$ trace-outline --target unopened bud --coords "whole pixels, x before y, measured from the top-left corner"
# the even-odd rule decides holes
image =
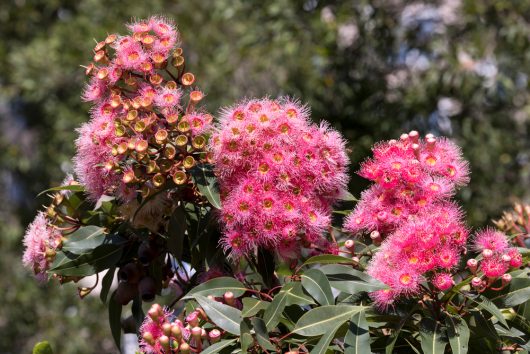
[[[414,154],[417,160],[418,159],[419,161],[420,157],[420,146],[417,144],[413,144],[412,147]]]
[[[223,297],[225,302],[225,303],[231,306],[234,306],[235,304],[235,298],[233,293],[229,291],[227,293],[226,291]]]
[[[400,136],[400,140],[404,142],[408,140],[409,138],[408,134],[401,134]]]
[[[158,338],[160,339],[158,339],[161,345],[166,351],[166,352],[169,351],[170,347],[169,346],[170,344],[169,337],[165,335],[163,335]]]
[[[355,248],[355,242],[352,240],[347,240],[344,245],[348,250],[353,252]]]
[[[154,300],[155,299],[156,289],[156,285],[155,281],[152,277],[148,276],[142,278],[139,283],[138,286],[138,290],[142,299],[142,301],[146,302],[150,302]]]
[[[165,335],[169,337],[171,335],[171,331],[172,327],[170,323],[164,323],[162,326],[162,330],[164,334]]]
[[[370,233],[370,237],[372,240],[376,245],[381,243],[382,240],[381,237],[380,233],[376,230],[375,230]]]
[[[481,287],[483,282],[481,278],[477,277],[474,277],[471,282],[471,284],[474,288],[478,288]]]
[[[191,331],[191,337],[197,341],[201,341],[201,337],[202,329],[199,327],[193,327]]]
[[[179,325],[177,324],[173,324],[171,327],[171,335],[177,339],[177,341],[180,341],[182,337],[182,331]]]
[[[503,286],[511,282],[512,278],[513,277],[509,274],[503,274],[501,278],[502,282],[502,284]]]
[[[507,263],[511,261],[511,257],[507,254],[503,254],[505,255],[502,255],[502,260]]]
[[[484,249],[482,252],[483,257],[485,258],[489,258],[493,256],[493,251],[489,249]]]
[[[186,317],[186,321],[189,325],[193,327],[197,327],[199,324],[198,312],[197,311],[193,311]]]
[[[473,274],[474,273],[475,273],[477,269],[478,265],[478,261],[475,259],[469,259],[467,262],[467,266]]]
[[[413,130],[414,131],[412,131],[408,133],[408,137],[410,138],[413,143],[417,144],[419,140],[419,134],[418,132]]]
[[[155,345],[155,340],[151,332],[144,332],[142,336],[143,340],[148,344],[152,346]]]
[[[189,344],[188,344],[184,342],[180,344],[179,349],[181,354],[189,354],[190,352],[190,348]]]
[[[215,343],[219,341],[221,336],[221,332],[217,329],[212,329],[208,334],[209,340],[211,344]]]
[[[358,265],[360,261],[359,257],[355,256],[353,258],[352,256],[352,261],[354,265]]]

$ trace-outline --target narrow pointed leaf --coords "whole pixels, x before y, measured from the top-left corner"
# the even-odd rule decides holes
[[[247,353],[249,348],[253,345],[254,341],[253,337],[251,334],[251,324],[249,319],[248,318],[244,318],[241,323],[240,326],[241,335],[240,336],[240,344],[242,352]]]
[[[194,288],[183,297],[183,299],[188,299],[193,298],[199,295],[202,296],[206,296],[211,295],[217,297],[223,296],[227,292],[229,291],[233,293],[236,298],[242,295],[246,292],[246,287],[242,283],[237,280],[233,278],[227,277],[218,277],[210,280],[205,283],[201,284]]]
[[[462,319],[449,316],[447,318],[446,316],[447,333],[452,352],[454,354],[466,354],[468,351],[468,345],[470,333],[467,323]]]
[[[514,277],[510,283],[509,288],[509,292],[504,295],[504,305],[507,307],[512,307],[526,302],[530,300],[530,278],[516,278]]]
[[[80,227],[79,229],[67,236],[66,240],[63,243],[62,250],[74,253],[79,255],[90,251],[99,246],[104,242],[106,237],[104,228],[98,226],[92,225],[88,225],[90,226]]]
[[[201,194],[207,198],[211,205],[217,209],[221,208],[220,196],[217,184],[217,181],[213,172],[211,165],[207,164],[199,164],[190,170],[191,175]]]
[[[443,334],[441,324],[431,319],[425,318],[420,322],[420,328],[421,346],[424,354],[443,354],[447,343],[443,338]]]
[[[76,185],[71,185],[61,186],[50,188],[39,193],[37,196],[40,196],[48,192],[61,191],[84,192],[83,191],[85,190],[83,186],[78,184],[74,184]]]
[[[222,340],[208,347],[202,351],[201,350],[201,354],[215,354],[219,353],[222,349],[227,348],[235,344],[236,340],[237,339],[231,339],[229,340]]]
[[[255,317],[251,319],[251,320],[255,333],[257,342],[263,349],[271,351],[275,351],[276,349],[272,343],[270,342],[268,333],[265,322],[260,317]]]
[[[343,324],[338,324],[332,328],[323,335],[315,346],[311,351],[310,354],[324,354],[328,351],[330,343],[333,339],[334,338],[337,331],[341,326]]]
[[[329,281],[331,286],[336,289],[349,294],[355,294],[361,292],[370,292],[387,288],[388,286],[365,273],[352,268],[352,267],[341,265],[327,265],[320,268],[321,271],[325,274]]]
[[[326,255],[320,255],[314,256],[310,258],[303,263],[303,266],[314,264],[329,264],[348,263],[352,264],[353,263],[352,259],[336,255],[324,254]]]
[[[109,321],[110,326],[112,335],[117,348],[120,348],[121,336],[121,323],[122,305],[121,305],[115,301],[115,296],[116,292],[114,292],[111,297],[108,307]]]
[[[349,323],[349,328],[344,340],[345,350],[345,354],[371,354],[370,343],[370,339],[368,323],[365,316],[365,311],[360,311],[352,316]]]
[[[111,267],[106,273],[102,280],[101,292],[100,293],[100,298],[103,303],[106,303],[109,291],[115,276],[116,267]]]
[[[488,312],[496,318],[498,319],[498,321],[506,327],[508,327],[506,320],[498,307],[488,299],[481,295],[475,296],[469,295],[471,294],[461,293],[465,296],[477,304],[477,307]]]
[[[321,335],[327,332],[330,326],[333,326],[344,323],[351,318],[352,315],[365,309],[367,307],[359,306],[336,305],[338,306],[329,305],[325,306],[317,307],[307,312],[299,319],[293,332],[303,336],[316,336]]]
[[[291,282],[286,284],[281,291],[288,291],[287,295],[286,306],[295,305],[302,305],[300,306],[315,304],[314,300],[309,296],[304,293],[303,288],[301,282]]]
[[[317,269],[310,269],[303,274],[301,282],[305,290],[321,305],[330,305],[334,304],[334,299],[330,284],[324,273]]]
[[[274,298],[265,311],[263,319],[268,330],[272,330],[279,323],[281,314],[285,308],[287,303],[287,298],[291,290],[290,288],[286,290],[284,289],[278,293]]]
[[[235,308],[200,295],[196,295],[195,298],[206,313],[211,321],[221,328],[234,335],[240,335],[241,311]]]
[[[267,308],[269,304],[269,302],[263,301],[257,300],[259,299],[245,297],[242,300],[243,305],[242,314],[243,317],[251,317],[257,314],[258,312]]]

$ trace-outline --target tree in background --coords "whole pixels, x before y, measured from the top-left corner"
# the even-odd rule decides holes
[[[83,83],[83,70],[77,65],[88,61],[86,54],[92,49],[89,40],[95,33],[99,39],[118,29],[126,19],[165,12],[175,18],[184,32],[190,66],[200,79],[200,85],[208,94],[208,107],[211,112],[243,95],[258,96],[271,92],[302,97],[311,105],[314,117],[322,117],[333,123],[355,147],[351,155],[353,167],[365,156],[372,143],[406,129],[451,136],[458,140],[471,164],[473,182],[461,198],[466,206],[473,200],[473,213],[467,216],[473,225],[483,224],[510,202],[510,196],[524,197],[528,178],[527,106],[528,74],[529,2],[489,1],[448,1],[410,4],[404,1],[371,1],[333,2],[276,0],[267,2],[225,0],[175,3],[167,1],[112,3],[97,1],[60,2],[56,1],[18,1],[0,9],[1,28],[0,57],[0,108],[2,181],[1,192],[5,201],[0,210],[2,217],[2,268],[14,270],[3,288],[20,289],[18,282],[24,282],[25,272],[13,266],[21,253],[18,244],[22,229],[41,200],[31,197],[64,177],[58,166],[65,171],[71,168],[67,162],[73,153],[74,128],[87,119],[86,108],[78,99]],[[20,348],[27,334],[36,332],[33,321],[21,325],[11,320],[33,311],[38,295],[33,285],[27,283],[24,297],[19,292],[3,294],[5,307],[1,310],[2,352]],[[62,300],[55,305],[41,304],[44,310],[61,315],[66,308]],[[79,349],[63,349],[69,352],[83,352],[82,343],[70,342]],[[65,333],[45,334],[46,338],[57,341]],[[52,330],[46,325],[38,325],[39,331]],[[58,291],[50,289],[49,297],[58,296]],[[6,328],[18,335],[7,335]],[[97,333],[91,326],[91,338]],[[68,326],[75,333],[79,327]]]

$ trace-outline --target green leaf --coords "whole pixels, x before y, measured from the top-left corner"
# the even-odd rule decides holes
[[[254,342],[254,340],[250,332],[251,332],[251,324],[249,319],[244,317],[240,325],[240,332],[241,330],[240,340],[241,348],[242,352],[246,353],[248,352],[248,348],[251,347]]]
[[[326,254],[322,255],[320,255],[314,256],[305,261],[302,265],[303,266],[314,264],[331,264],[344,263],[348,263],[352,264],[353,263],[352,259],[336,255]]]
[[[331,286],[332,287],[341,291],[352,295],[361,292],[371,292],[388,288],[387,285],[371,277],[365,273],[344,265],[327,265],[320,268],[321,271],[325,274],[329,281]]]
[[[368,323],[365,316],[365,311],[360,311],[352,316],[350,320],[348,332],[347,332],[344,340],[345,350],[345,354],[371,354],[370,343],[370,337]]]
[[[286,306],[295,305],[308,305],[315,304],[314,300],[309,296],[304,293],[301,282],[295,281],[288,283],[283,287],[281,291],[287,291],[287,297]]]
[[[246,292],[246,287],[242,283],[235,279],[230,277],[220,277],[209,280],[205,283],[199,285],[194,288],[183,297],[183,299],[188,299],[193,298],[197,296],[206,296],[211,295],[215,297],[220,297],[229,291],[233,293],[236,298],[242,295]]]
[[[236,339],[232,339],[228,340],[222,340],[208,347],[202,351],[201,350],[201,354],[215,354],[219,353],[222,349],[232,346],[236,341]]]
[[[116,345],[118,349],[120,348],[121,336],[121,323],[122,305],[121,305],[115,301],[115,297],[116,291],[114,291],[109,302],[108,308],[109,318],[109,322],[112,335]]]
[[[74,254],[70,252],[58,252],[54,261],[48,273],[69,276],[89,276],[109,268],[115,265],[120,260],[126,241],[117,235],[108,241],[117,243],[105,243],[88,252],[81,255]]]
[[[80,227],[79,229],[67,236],[66,240],[63,243],[62,250],[65,251],[71,252],[78,255],[89,252],[95,248],[101,245],[105,240],[106,236],[104,228],[98,226],[92,225],[88,225],[90,226]]]
[[[299,319],[293,332],[305,336],[317,336],[326,333],[329,327],[344,323],[352,317],[352,315],[367,308],[363,306],[331,305],[327,305],[312,309],[306,313]]]
[[[393,332],[389,338],[385,348],[385,354],[392,354],[394,351],[394,347],[397,340],[398,339],[402,329],[412,315],[418,310],[419,306],[420,305],[414,305],[410,311],[404,316],[402,316],[402,318],[397,325],[393,330]]]
[[[36,343],[34,347],[33,346],[32,354],[53,354],[53,351],[48,341],[43,341]]]
[[[499,320],[500,323],[507,327],[508,327],[506,320],[503,315],[499,308],[488,299],[480,295],[476,296],[471,295],[466,293],[461,293],[466,297],[476,303],[478,308],[484,310],[488,312],[492,315]]]
[[[288,296],[292,289],[288,288],[287,290],[283,289],[277,294],[267,308],[264,313],[263,319],[268,330],[271,330],[279,323],[281,314],[285,308],[287,301]]]
[[[169,221],[168,226],[168,232],[167,247],[170,253],[178,259],[182,259],[183,248],[187,227],[186,216],[186,212],[183,206],[179,206],[173,213]]]
[[[199,164],[190,170],[190,173],[201,194],[206,197],[212,206],[217,209],[220,209],[221,207],[220,197],[216,179],[211,164]]]
[[[313,348],[310,353],[311,354],[324,354],[328,351],[330,342],[333,340],[337,331],[341,326],[343,324],[339,324],[337,325],[336,325],[324,334]]]
[[[358,199],[352,194],[348,191],[344,191],[340,194],[339,199],[339,200],[344,201],[358,201]]]
[[[469,329],[465,320],[460,318],[456,318],[451,316],[446,316],[447,333],[448,337],[451,348],[453,354],[466,354],[468,351],[468,345],[470,334]]]
[[[240,324],[242,320],[241,311],[235,308],[210,299],[201,295],[195,295],[194,297],[209,317],[216,325],[230,333],[236,335],[240,335]]]
[[[504,305],[507,307],[511,307],[527,302],[530,298],[530,278],[512,278],[509,287],[509,292],[504,295]]]
[[[441,327],[441,324],[429,318],[423,318],[420,324],[420,328],[421,346],[424,354],[442,354],[444,353],[447,342],[442,339],[444,334]]]
[[[83,192],[84,192],[85,188],[81,185],[77,184],[75,185],[71,185],[61,186],[50,188],[39,193],[37,196],[40,196],[48,192],[61,191]]]
[[[251,320],[255,333],[257,342],[263,349],[271,351],[275,351],[276,349],[272,343],[270,342],[268,332],[264,320],[258,317],[251,318]]]
[[[100,294],[100,298],[103,303],[106,303],[109,291],[115,276],[116,267],[111,267],[106,273],[102,280],[102,282]]]
[[[268,307],[269,303],[265,301],[261,301],[257,299],[248,297],[244,297],[242,300],[243,305],[242,314],[243,317],[251,317],[257,314],[259,311],[264,310]]]
[[[317,269],[310,269],[303,274],[301,282],[305,290],[321,305],[330,305],[334,304],[334,299],[330,284],[327,278],[323,272]]]

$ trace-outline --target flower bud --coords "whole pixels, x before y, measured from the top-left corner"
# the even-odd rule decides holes
[[[476,288],[481,287],[483,282],[481,278],[477,277],[474,277],[471,282],[471,285]]]
[[[408,136],[414,144],[417,144],[419,140],[419,134],[418,132],[413,130],[414,131],[409,132],[408,135]]]
[[[502,260],[507,263],[511,261],[511,257],[507,254],[503,254],[502,256]]]
[[[139,281],[141,276],[141,272],[137,264],[133,263],[129,263],[119,269],[118,274],[118,278],[120,281],[127,282],[131,284],[137,284]]]
[[[493,251],[489,249],[484,249],[482,252],[482,256],[485,258],[489,258],[493,256]]]
[[[193,327],[191,331],[191,335],[193,339],[194,339],[198,342],[202,341],[201,340],[201,336],[202,330],[200,327]]]
[[[155,345],[155,340],[151,332],[144,332],[142,336],[143,340],[148,344],[152,346]]]
[[[165,335],[163,335],[159,337],[159,341],[161,345],[167,353],[168,351],[169,353],[170,346],[169,348],[170,344],[169,338]]]
[[[171,325],[171,334],[179,343],[182,338],[182,331],[179,325],[178,324],[175,324]]]
[[[476,272],[478,265],[478,261],[475,259],[469,259],[467,262],[467,266],[473,274]]]
[[[503,287],[504,286],[511,282],[512,278],[513,277],[509,274],[503,274],[501,278],[502,282]]]
[[[213,329],[208,333],[208,337],[211,344],[215,343],[219,341],[221,336],[221,332],[217,329]]]
[[[189,325],[193,327],[197,327],[199,324],[198,312],[197,311],[193,311],[186,317],[186,321]]]
[[[374,244],[379,245],[381,243],[382,239],[380,233],[376,230],[375,230],[370,233],[370,237],[374,243]]]
[[[164,323],[162,326],[162,330],[164,334],[165,335],[169,337],[170,336],[171,336],[172,329],[172,325],[169,323]]]
[[[188,344],[184,342],[180,344],[179,349],[181,354],[189,354],[190,352],[190,348],[189,344]]]
[[[227,292],[225,292],[224,297],[223,295],[224,300],[227,305],[234,306],[235,304],[235,298],[233,293],[229,291]]]
[[[123,282],[120,282],[116,290],[114,298],[118,304],[125,305],[129,303],[136,296],[138,292],[137,287],[132,284],[127,283]]]
[[[352,240],[347,240],[344,245],[349,251],[353,252],[355,248],[355,242]]]

